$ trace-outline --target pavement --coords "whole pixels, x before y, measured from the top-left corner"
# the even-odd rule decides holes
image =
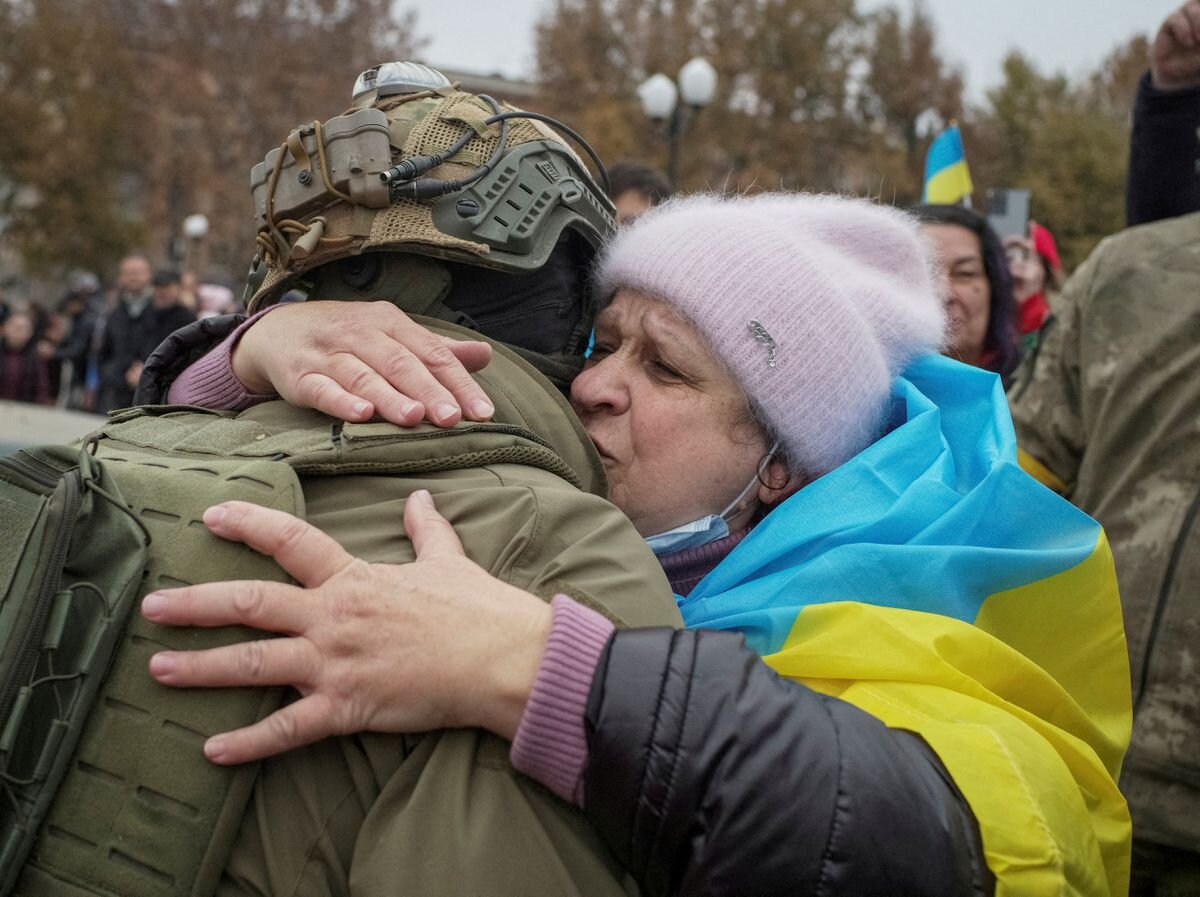
[[[105,416],[40,405],[0,400],[0,456],[9,454],[24,446],[43,444],[65,444],[80,439],[103,425],[106,420]]]

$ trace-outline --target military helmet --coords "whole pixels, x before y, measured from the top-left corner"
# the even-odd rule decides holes
[[[467,266],[502,274],[527,274],[557,267],[559,281],[566,268],[585,270],[602,243],[614,232],[613,207],[572,147],[544,122],[554,120],[458,89],[441,72],[413,63],[384,63],[359,75],[350,109],[340,116],[299,126],[250,173],[257,223],[257,251],[245,293],[251,312],[277,301],[291,289],[302,288],[310,298],[343,298],[348,284],[356,298],[389,298],[410,312],[460,319],[466,316],[443,314],[455,271]],[[463,279],[496,283],[504,279],[476,270]],[[334,286],[320,284],[331,268],[341,274]],[[581,141],[603,177],[603,168],[589,147]],[[580,139],[559,122],[557,128]]]

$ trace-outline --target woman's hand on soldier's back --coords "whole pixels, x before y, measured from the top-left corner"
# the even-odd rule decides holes
[[[150,658],[150,673],[163,685],[208,687],[290,685],[302,696],[252,726],[211,737],[204,746],[207,757],[220,764],[240,763],[275,754],[331,736],[359,732],[420,732],[449,727],[481,726],[511,740],[523,714],[551,627],[552,612],[548,603],[491,575],[467,558],[450,523],[437,512],[428,493],[416,492],[405,501],[404,524],[418,558],[405,565],[371,564],[354,558],[329,536],[291,515],[240,501],[211,507],[203,519],[215,536],[241,542],[275,559],[300,585],[254,581],[209,583],[154,593],[143,599],[142,614],[162,625],[209,626],[244,625],[284,635],[202,651],[163,651]]]
[[[451,339],[433,334],[389,302],[351,303],[320,301],[289,304],[259,318],[246,330],[232,352],[233,371],[251,394],[275,393],[292,404],[314,408],[349,422],[365,422],[376,416],[400,426],[414,426],[425,419],[439,426],[452,426],[461,419],[489,420],[495,411],[484,390],[469,375],[490,363],[492,346],[481,341]]]

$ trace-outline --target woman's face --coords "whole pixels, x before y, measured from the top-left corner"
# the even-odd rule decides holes
[[[1013,283],[1014,298],[1019,303],[1043,291],[1045,286],[1045,271],[1041,258],[1035,250],[1032,241],[1023,236],[1012,236],[1005,239],[1005,247]]]
[[[711,354],[704,339],[665,304],[634,291],[621,290],[597,319],[594,353],[571,388],[571,401],[601,456],[610,481],[610,499],[627,515],[643,536],[653,535],[725,509],[755,476],[760,459],[769,448],[758,428],[746,421],[743,393]],[[733,518],[731,529],[743,524],[758,496],[753,490],[744,502],[747,508]]]
[[[0,331],[8,348],[13,351],[21,351],[27,346],[33,335],[34,328],[32,317],[22,312],[13,312],[5,321]]]
[[[948,339],[945,354],[977,367],[981,362],[991,310],[990,288],[983,262],[982,245],[977,235],[969,229],[954,224],[928,223],[922,227],[934,244],[941,272],[945,280],[944,294],[949,326]]]

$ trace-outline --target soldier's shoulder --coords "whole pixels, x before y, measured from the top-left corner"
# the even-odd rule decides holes
[[[1101,280],[1117,277],[1130,269],[1158,265],[1180,250],[1193,251],[1200,245],[1200,212],[1131,227],[1105,239],[1096,248],[1088,262],[1095,268],[1094,276]]]

